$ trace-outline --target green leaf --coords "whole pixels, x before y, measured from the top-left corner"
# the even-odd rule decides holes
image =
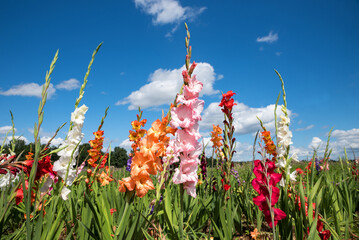
[[[78,220],[79,222],[85,229],[88,234],[95,239],[99,239],[99,237],[92,232],[82,221]]]

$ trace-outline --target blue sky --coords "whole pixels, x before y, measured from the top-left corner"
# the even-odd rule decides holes
[[[186,34],[183,22],[188,23],[191,32],[192,60],[200,63],[195,71],[200,81],[204,82],[203,97],[205,104],[200,130],[204,138],[208,140],[212,124],[220,124],[223,120],[218,105],[222,93],[233,89],[238,105],[234,108],[238,142],[236,160],[249,160],[255,133],[259,126],[256,116],[260,116],[270,130],[274,122],[273,107],[281,86],[274,69],[280,72],[285,82],[288,105],[291,115],[291,129],[293,133],[292,151],[304,159],[318,146],[322,153],[330,128],[334,127],[331,143],[334,158],[342,154],[344,147],[355,149],[359,156],[359,105],[359,2],[354,0],[342,1],[188,1],[166,0],[104,1],[59,1],[2,1],[0,12],[0,119],[0,141],[11,125],[10,110],[14,113],[16,134],[29,141],[33,140],[31,131],[37,118],[37,108],[40,100],[39,93],[54,54],[59,48],[59,58],[52,76],[51,93],[45,108],[45,118],[41,133],[44,141],[51,136],[62,123],[68,122],[93,51],[99,43],[104,42],[95,59],[82,102],[89,107],[83,129],[85,142],[93,138],[92,132],[96,130],[107,106],[111,107],[103,128],[107,145],[128,147],[127,136],[131,121],[136,118],[137,106],[141,105],[149,127],[150,123],[161,116],[161,110],[167,111],[169,103],[173,101],[180,82],[185,55],[184,38]],[[60,143],[66,136],[67,124],[53,143]]]

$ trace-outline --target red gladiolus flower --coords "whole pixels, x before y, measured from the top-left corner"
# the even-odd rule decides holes
[[[224,190],[227,191],[230,189],[231,185],[225,184],[224,185]]]
[[[235,103],[234,104],[234,99],[232,99],[232,97],[235,93],[234,94],[231,90],[226,93],[227,94],[222,94],[222,99],[219,105],[221,107],[223,107],[222,110],[226,115],[230,115],[231,112],[234,105],[238,105]]]
[[[322,240],[326,240],[330,238],[331,234],[330,230],[326,230],[321,232],[320,231],[319,235],[321,239]]]
[[[16,190],[16,194],[15,199],[17,205],[18,205],[23,201],[24,195],[23,189],[23,185],[21,184],[19,188]],[[35,192],[33,191],[31,191],[31,202],[32,204],[35,200]],[[28,189],[28,182],[29,181],[25,180],[25,188]],[[35,189],[35,187],[32,188]]]
[[[272,227],[274,222],[274,226],[276,226],[278,222],[286,217],[286,214],[281,210],[273,207],[278,202],[279,196],[279,190],[275,185],[282,179],[282,175],[278,173],[274,173],[275,168],[275,162],[268,159],[266,159],[265,163],[259,160],[254,161],[255,166],[253,171],[256,177],[252,182],[252,185],[254,189],[259,195],[253,198],[254,204],[258,206],[265,216],[265,219],[269,226]],[[273,211],[274,219],[272,223],[271,215],[271,211]]]
[[[301,168],[297,168],[296,170],[298,174],[303,174],[304,172]]]
[[[329,239],[331,235],[331,234],[330,230],[327,230],[323,231],[324,225],[322,221],[319,219],[323,219],[322,218],[321,216],[318,216],[317,223],[317,230],[321,239],[324,240]],[[307,217],[308,215],[308,201],[307,197],[304,197],[305,201],[305,213]],[[302,205],[299,196],[296,196],[296,203],[298,203],[298,208],[300,211]],[[316,204],[314,203],[312,203],[313,211],[313,219],[315,219],[315,212]],[[309,228],[308,226],[307,233],[309,236]]]
[[[110,212],[110,213],[112,217],[113,213],[117,211],[117,210],[113,208],[109,210],[111,211]]]

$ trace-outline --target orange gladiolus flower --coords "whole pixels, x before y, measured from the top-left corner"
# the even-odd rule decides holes
[[[211,133],[211,140],[213,144],[213,149],[214,147],[216,154],[222,145],[223,145],[221,141],[223,140],[223,137],[221,135],[223,132],[219,125],[213,125],[213,131]]]
[[[114,180],[109,176],[108,177],[108,172],[107,174],[104,170],[98,177],[98,179],[97,177],[98,181],[102,184],[100,185],[103,186],[107,185]]]
[[[88,161],[89,165],[93,167],[96,167],[97,165],[95,162],[102,157],[101,151],[103,147],[103,143],[104,137],[103,138],[104,131],[99,130],[95,132],[94,131],[95,138],[94,140],[90,140],[89,142],[92,149],[88,150],[88,151],[90,158]]]
[[[264,141],[266,146],[265,147],[266,150],[268,154],[274,155],[273,156],[275,159],[277,155],[276,150],[276,146],[272,140],[270,135],[270,131],[265,131],[261,132],[263,140]]]
[[[131,122],[131,124],[134,130],[136,130],[136,131],[140,129],[142,125],[143,128],[146,123],[147,121],[148,120],[144,119],[140,121],[136,120]]]
[[[153,184],[152,180],[148,175],[147,177],[143,176],[140,178],[135,178],[136,188],[136,192],[137,196],[141,198],[146,195],[149,190],[154,190],[155,188]]]
[[[257,239],[257,238],[259,234],[259,232],[256,227],[252,233],[251,231],[251,235],[252,239]]]
[[[119,190],[121,192],[131,191],[135,190],[136,185],[134,181],[133,181],[131,177],[125,177],[127,178],[122,178],[122,180],[119,180],[119,185],[120,183]]]
[[[152,123],[151,128],[147,131],[143,129],[139,129],[147,122],[144,120],[140,121],[140,116],[137,116],[138,120],[132,122],[131,124],[134,131],[130,131],[129,139],[133,142],[132,147],[133,150],[131,168],[131,176],[123,179],[119,181],[119,192],[136,191],[137,197],[142,197],[146,195],[149,190],[153,190],[154,186],[150,175],[156,175],[158,172],[163,170],[161,159],[165,154],[170,138],[165,135],[168,133],[174,134],[176,130],[168,126],[168,120],[167,116],[162,118],[162,121],[158,119]]]
[[[157,138],[153,135],[148,135],[142,139],[141,140],[139,146],[140,148],[140,152],[146,157],[147,157],[152,160],[157,156],[158,150],[162,149],[160,148],[162,147],[160,142],[158,142],[158,138]]]
[[[149,176],[150,174],[154,175],[157,174],[157,170],[154,168],[153,161],[152,161],[139,152],[135,152],[135,156],[132,158],[131,171],[131,177],[137,177],[141,175],[144,176]]]

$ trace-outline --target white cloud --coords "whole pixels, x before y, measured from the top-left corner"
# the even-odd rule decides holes
[[[64,143],[64,139],[63,139],[59,137],[58,138],[54,138],[51,142],[51,145],[54,146],[58,146],[63,143]],[[42,136],[40,140],[41,144],[47,144],[48,142],[51,138],[51,137],[44,136],[43,138]]]
[[[241,142],[237,139],[235,143],[236,144],[235,151],[236,151],[233,156],[232,161],[249,161],[253,159],[253,145],[246,142]],[[212,156],[213,148],[212,150],[213,143],[209,140],[212,138],[208,137],[204,137],[203,139],[204,145],[208,145],[206,146],[206,150],[205,152],[207,157],[208,157]]]
[[[312,149],[316,149],[321,146],[323,145],[323,141],[319,138],[317,137],[313,137],[312,141],[311,142],[308,147]]]
[[[329,147],[332,151],[331,155],[331,159],[338,159],[339,156],[344,157],[344,148],[346,149],[349,159],[353,159],[353,150],[356,157],[359,155],[359,129],[354,128],[349,130],[335,130],[332,132],[329,144]],[[319,157],[322,157],[324,154],[327,142],[327,139],[323,140],[317,137],[313,137],[312,141],[307,148],[313,149],[319,146],[318,153],[317,151]]]
[[[168,104],[172,103],[176,95],[179,91],[183,83],[182,72],[185,68],[183,65],[180,69],[167,70],[165,69],[159,69],[152,73],[148,79],[149,83],[143,86],[138,90],[133,92],[127,97],[123,100],[118,101],[116,105],[130,104],[128,108],[131,110],[136,109],[140,106],[142,108],[154,107],[159,106],[164,104]],[[194,74],[197,75],[197,79],[203,83],[203,88],[200,95],[209,95],[213,94],[218,93],[218,90],[214,90],[213,87],[216,77],[214,69],[210,64],[206,63],[198,63],[198,64],[194,71]]]
[[[153,24],[162,24],[177,23],[188,19],[189,21],[201,13],[207,8],[203,7],[201,8],[183,7],[178,1],[174,0],[135,0],[135,5],[146,13],[152,16]]]
[[[29,144],[30,142],[26,137],[22,136],[15,136],[17,135],[14,136],[15,140],[24,140],[26,144]],[[7,144],[12,140],[12,136],[10,137],[8,136],[5,142],[5,144]],[[2,144],[5,138],[5,136],[1,137],[0,138],[0,144]]]
[[[241,135],[246,134],[254,133],[260,129],[260,124],[257,118],[257,116],[261,119],[264,125],[268,130],[272,130],[275,128],[274,111],[275,105],[273,104],[269,105],[265,107],[256,108],[252,108],[242,103],[235,102],[238,104],[233,107],[233,112],[235,132]],[[200,122],[200,126],[206,129],[212,129],[213,124],[218,125],[218,124],[222,125],[224,118],[223,113],[218,105],[219,105],[219,102],[214,102],[209,105],[203,112],[202,117],[202,121]],[[281,109],[279,106],[277,109],[277,114],[278,118],[282,114]],[[287,113],[291,114],[290,109]]]
[[[132,143],[129,139],[126,139],[122,141],[119,145],[121,147],[125,149],[128,153],[130,152],[132,148],[131,149]]]
[[[279,38],[277,33],[273,34],[273,31],[270,31],[269,35],[261,37],[257,37],[256,41],[259,42],[271,43],[276,42]]]
[[[2,126],[4,127],[0,127],[0,134],[7,134],[9,131],[12,132],[12,126]],[[15,130],[16,132],[16,127]]]
[[[220,80],[224,78],[224,75],[222,74],[218,74],[217,76],[217,80]]]
[[[296,147],[291,145],[290,150],[290,155],[294,154],[295,153],[296,153],[300,161],[301,160],[310,160],[311,157],[313,153],[313,150],[308,149],[310,148],[300,147]]]
[[[22,84],[11,87],[10,89],[6,91],[1,91],[0,89],[0,95],[9,96],[22,96],[37,97],[41,98],[42,86],[41,86],[36,83],[28,83],[26,84]],[[56,90],[51,82],[47,91],[48,95],[48,98],[50,98],[55,94]]]
[[[56,85],[56,88],[59,89],[68,90],[68,91],[80,88],[80,84],[79,80],[72,78],[71,79],[64,81]]]
[[[170,38],[170,40],[173,36],[173,35],[177,30],[179,26],[179,24],[177,24],[171,29],[172,30],[165,35],[166,38]]]
[[[313,123],[312,125],[308,125],[308,126],[302,128],[298,128],[293,131],[304,131],[312,129],[314,127]],[[299,122],[298,123],[299,125]]]
[[[277,56],[281,56],[282,54],[282,52],[276,52],[275,55]]]
[[[233,161],[249,161],[253,160],[253,145],[246,142],[241,142],[237,141],[236,144],[235,152],[233,156]]]
[[[346,147],[349,151],[350,148],[357,149],[359,149],[359,129],[354,129],[356,128],[349,130],[334,130],[332,133],[331,137],[336,139],[336,143],[338,143],[342,148]]]

